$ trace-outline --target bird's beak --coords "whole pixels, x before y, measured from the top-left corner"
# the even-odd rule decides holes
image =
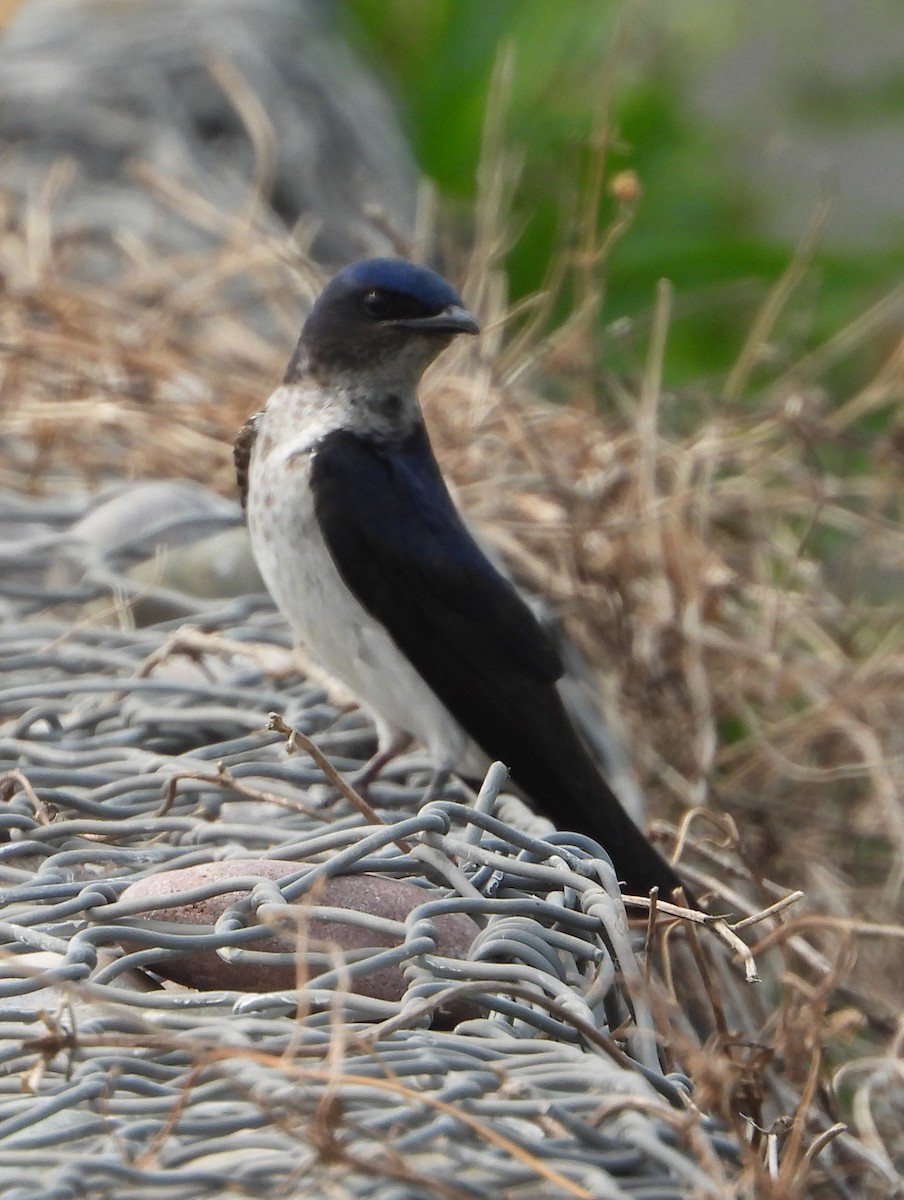
[[[391,322],[394,326],[428,333],[465,334],[479,334],[480,330],[479,324],[474,316],[462,306],[452,304],[432,316],[419,318],[398,319]]]

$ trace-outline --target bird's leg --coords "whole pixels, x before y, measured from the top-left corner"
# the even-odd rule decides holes
[[[432,776],[421,802],[422,805],[435,800],[441,799],[452,774],[451,770],[447,768],[440,768],[435,771]]]
[[[380,737],[378,750],[359,771],[354,774],[349,781],[352,787],[367,800],[370,785],[378,776],[387,764],[404,751],[412,741],[411,735],[399,730],[391,731],[387,741]]]

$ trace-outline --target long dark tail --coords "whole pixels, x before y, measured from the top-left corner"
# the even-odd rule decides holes
[[[519,739],[520,745],[511,747],[509,767],[513,780],[537,809],[563,830],[571,830],[591,837],[600,843],[610,856],[626,891],[631,894],[644,895],[657,886],[663,899],[671,899],[673,890],[683,885],[676,871],[654,847],[625,811],[576,733],[557,695],[553,692],[554,699],[544,706],[543,736]]]

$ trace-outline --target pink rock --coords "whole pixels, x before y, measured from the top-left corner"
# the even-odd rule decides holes
[[[261,966],[227,962],[211,950],[175,958],[164,958],[149,967],[163,977],[199,990],[239,990],[263,992],[294,988],[312,975],[333,967],[303,961],[305,951],[334,952],[336,961],[341,961],[341,952],[370,948],[387,948],[399,945],[402,939],[337,919],[307,918],[304,910],[312,903],[404,922],[410,911],[434,896],[424,888],[385,876],[363,874],[327,878],[300,902],[286,907],[295,927],[280,926],[278,931],[246,948],[263,951],[301,954],[297,967]],[[300,869],[297,862],[260,859],[233,859],[162,872],[134,882],[122,894],[121,900],[157,900],[215,881],[243,877],[278,880]],[[223,911],[249,892],[245,889],[226,891],[211,898],[182,905],[147,910],[148,924],[157,921],[196,926],[199,932],[210,932]],[[465,959],[479,928],[469,917],[458,913],[439,916],[434,921],[438,936],[437,953],[444,957]],[[389,1001],[398,1001],[406,990],[401,968],[392,966],[356,976],[349,984],[353,992]],[[139,948],[124,929],[121,944],[126,951]]]

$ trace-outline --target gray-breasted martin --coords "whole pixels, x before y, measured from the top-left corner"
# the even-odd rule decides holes
[[[414,737],[427,747],[436,771],[434,795],[451,772],[480,776],[490,760],[501,759],[526,797],[559,827],[588,835],[604,846],[629,892],[643,894],[656,885],[668,897],[681,880],[628,816],[580,741],[555,687],[563,668],[557,651],[517,591],[482,552],[452,502],[432,450],[416,393],[426,365],[458,334],[477,334],[480,328],[452,286],[434,272],[401,259],[381,258],[355,263],[332,278],[309,314],[285,377],[263,411],[251,418],[236,441],[236,462],[254,552],[262,577],[294,632],[332,674],[352,691],[377,723],[378,752],[364,775],[369,779]]]

